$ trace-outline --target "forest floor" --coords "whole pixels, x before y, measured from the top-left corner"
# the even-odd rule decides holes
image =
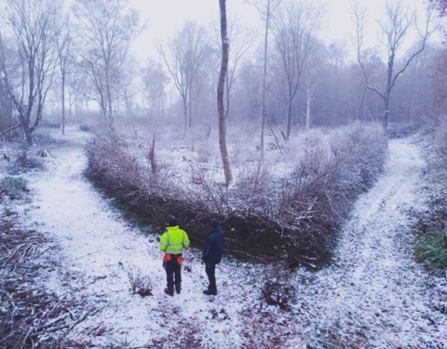
[[[201,293],[207,285],[204,267],[199,263],[201,252],[194,250],[185,251],[185,258],[193,257],[187,265],[191,271],[183,270],[182,293],[171,298],[164,294],[165,276],[156,235],[146,236],[122,218],[119,212],[82,176],[87,163],[82,146],[88,139],[90,134],[69,128],[65,137],[58,135],[58,129],[51,130],[51,137],[59,141],[48,149],[50,156],[45,160],[45,170],[26,173],[20,176],[28,181],[31,200],[9,203],[18,214],[20,225],[25,229],[34,229],[51,238],[53,246],[43,257],[50,266],[42,270],[40,282],[60,296],[81,295],[87,309],[96,309],[94,314],[76,326],[69,336],[74,341],[100,348],[255,348],[447,348],[447,278],[432,275],[413,260],[411,227],[416,219],[407,213],[411,210],[424,210],[424,200],[419,190],[423,185],[425,164],[414,138],[390,140],[387,164],[375,186],[358,200],[350,218],[342,228],[332,264],[316,272],[300,269],[293,274],[292,284],[299,290],[288,312],[262,303],[262,266],[226,258],[216,269],[219,295],[208,297]],[[151,276],[154,294],[143,298],[130,292],[129,273]]]

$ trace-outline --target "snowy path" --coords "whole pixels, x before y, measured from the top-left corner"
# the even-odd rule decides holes
[[[238,267],[228,262],[220,264],[217,273],[221,293],[216,297],[208,298],[202,294],[206,278],[203,268],[194,258],[191,273],[183,272],[183,290],[181,295],[171,298],[164,295],[165,275],[161,265],[161,254],[154,239],[145,237],[121,218],[81,175],[87,162],[80,146],[55,149],[43,175],[29,174],[29,186],[35,196],[34,201],[25,211],[25,224],[55,237],[58,246],[50,257],[59,268],[46,271],[50,286],[59,294],[74,293],[84,295],[87,303],[102,304],[104,310],[78,327],[73,338],[88,337],[89,331],[106,331],[92,339],[96,345],[122,345],[127,342],[132,346],[141,346],[153,340],[160,341],[171,336],[185,336],[185,349],[190,334],[199,334],[201,344],[207,348],[241,347],[244,341],[243,320],[239,313],[259,303],[260,289],[256,286],[259,267]],[[405,244],[409,222],[403,211],[418,204],[417,185],[424,165],[415,146],[408,140],[392,140],[390,144],[390,158],[385,172],[371,191],[364,194],[356,204],[352,218],[345,226],[342,232],[335,264],[316,273],[298,271],[295,281],[301,296],[292,310],[295,317],[292,322],[289,314],[277,314],[277,322],[284,320],[296,336],[283,347],[290,348],[320,348],[324,342],[327,347],[338,340],[344,343],[364,343],[357,348],[444,348],[447,341],[446,316],[433,306],[445,302],[447,285],[445,281],[429,277],[421,267],[415,264]],[[128,268],[139,269],[152,278],[154,285],[154,296],[143,298],[129,293]],[[334,337],[326,332],[319,335],[321,330],[330,330]]]
[[[408,249],[408,241],[411,237],[409,229],[409,218],[405,215],[405,211],[420,204],[417,195],[420,175],[425,165],[416,148],[408,138],[404,140],[391,140],[389,146],[390,154],[386,168],[376,185],[357,201],[351,220],[343,228],[336,257],[335,265],[319,273],[317,279],[305,293],[311,297],[302,302],[315,305],[322,316],[321,328],[325,328],[337,333],[349,332],[353,342],[357,333],[357,339],[362,342],[360,333],[366,336],[370,347],[385,348],[447,348],[447,330],[446,315],[432,308],[435,304],[446,301],[447,281],[429,277],[422,267],[414,262],[412,254]]]
[[[105,308],[99,315],[90,318],[79,327],[79,338],[88,337],[89,331],[96,328],[107,330],[103,335],[94,338],[94,343],[106,346],[128,343],[132,346],[142,346],[152,339],[168,338],[174,328],[179,338],[182,331],[187,334],[200,332],[203,344],[217,342],[224,347],[240,345],[239,336],[227,336],[237,324],[238,312],[252,299],[247,296],[253,292],[238,282],[239,275],[232,275],[237,270],[229,264],[217,266],[216,275],[220,282],[225,281],[225,285],[221,285],[222,296],[209,298],[201,293],[207,285],[204,267],[198,263],[200,256],[194,256],[191,273],[183,271],[182,293],[172,298],[162,293],[166,285],[166,275],[162,266],[162,256],[154,237],[145,237],[120,217],[119,213],[112,210],[109,205],[83,176],[87,161],[80,143],[76,147],[70,146],[54,150],[46,165],[47,170],[41,175],[34,173],[28,176],[29,187],[35,196],[32,205],[24,210],[25,224],[32,229],[37,229],[55,238],[57,245],[52,256],[53,262],[58,268],[48,271],[49,286],[60,295],[75,293],[88,300],[85,307],[95,304]],[[154,296],[145,298],[130,294],[128,273],[129,269],[142,271],[142,275],[150,275],[154,286]],[[72,132],[70,137],[87,137],[81,132]],[[207,325],[208,320],[215,317],[219,314],[213,323]],[[188,251],[184,255],[184,259],[194,255]],[[56,132],[51,136],[57,139],[61,138]],[[250,268],[249,274],[253,274],[256,268]],[[231,303],[231,309],[226,306]]]

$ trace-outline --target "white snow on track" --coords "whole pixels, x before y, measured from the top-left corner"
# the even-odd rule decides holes
[[[34,172],[28,176],[29,187],[35,196],[31,207],[26,209],[26,224],[30,228],[40,230],[56,239],[57,247],[52,255],[58,268],[49,272],[50,287],[60,295],[71,293],[85,293],[86,309],[93,303],[105,308],[97,316],[91,317],[78,328],[79,338],[87,337],[90,330],[100,327],[106,331],[103,336],[94,337],[96,345],[115,345],[129,343],[131,347],[145,345],[153,339],[158,340],[165,338],[175,331],[200,332],[205,343],[208,333],[212,341],[227,347],[240,343],[238,335],[228,336],[237,324],[237,313],[252,299],[247,295],[252,292],[238,282],[238,276],[235,269],[231,270],[229,265],[222,264],[217,267],[216,274],[222,295],[217,297],[207,297],[202,292],[207,286],[206,275],[199,256],[190,251],[185,251],[184,260],[193,255],[192,272],[183,271],[182,293],[172,298],[163,293],[166,286],[166,275],[162,265],[163,254],[158,250],[158,243],[154,237],[148,238],[129,225],[110,206],[83,176],[86,160],[82,146],[78,144],[51,150],[52,156],[46,164],[47,170],[41,174]],[[144,298],[130,294],[128,272],[130,268],[151,277],[154,285],[153,296]],[[217,311],[217,321],[207,325],[208,319],[212,319]],[[82,132],[77,132],[71,137],[83,137]],[[62,138],[56,134],[51,134],[55,138]]]
[[[244,347],[244,318],[238,314],[260,303],[259,267],[244,266],[226,261],[220,264],[216,272],[219,286],[219,296],[209,298],[201,293],[207,284],[204,267],[199,264],[197,252],[186,252],[185,257],[193,256],[192,272],[183,271],[182,293],[171,298],[164,294],[165,274],[161,266],[162,260],[155,237],[146,237],[120,217],[83,176],[86,160],[81,144],[75,145],[71,145],[51,150],[53,156],[46,162],[47,171],[25,174],[34,197],[33,202],[26,209],[23,224],[43,232],[55,239],[57,246],[50,255],[56,268],[46,270],[49,287],[60,295],[74,293],[84,297],[87,310],[91,303],[103,309],[78,326],[72,334],[73,339],[89,338],[89,333],[103,329],[102,335],[89,339],[98,347],[112,344],[133,347],[165,341],[171,336],[185,336],[185,344],[189,335],[196,334],[204,348]],[[411,220],[405,215],[405,211],[420,204],[417,193],[421,172],[425,166],[415,145],[407,139],[390,141],[389,150],[390,154],[386,169],[372,190],[360,196],[350,220],[343,227],[333,265],[315,273],[300,270],[295,275],[295,284],[299,292],[298,300],[289,313],[281,313],[278,309],[268,308],[277,314],[276,320],[297,335],[279,348],[331,348],[337,337],[342,343],[360,343],[358,348],[445,348],[447,341],[446,315],[437,308],[439,304],[446,304],[447,280],[429,276],[420,265],[416,264],[408,247]],[[150,276],[154,284],[153,296],[142,298],[129,292],[128,271],[130,267]],[[84,133],[67,130],[71,138],[86,137]],[[169,341],[163,346],[169,348]]]
[[[342,230],[334,265],[318,273],[317,281],[305,291],[311,298],[301,300],[316,309],[312,313],[320,317],[320,329],[328,329],[332,331],[356,333],[359,341],[363,335],[368,339],[366,347],[377,348],[445,348],[447,343],[447,330],[446,315],[434,309],[435,304],[446,303],[447,280],[429,277],[422,267],[414,262],[408,243],[411,238],[409,224],[414,221],[405,214],[409,209],[421,205],[417,195],[422,171],[426,167],[416,147],[409,138],[403,140],[391,140],[389,144],[389,158],[384,172],[375,186],[367,193],[361,196],[356,204],[350,220]]]

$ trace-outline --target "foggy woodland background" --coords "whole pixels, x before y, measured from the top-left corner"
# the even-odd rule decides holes
[[[32,143],[32,134],[41,122],[61,127],[63,133],[65,123],[96,124],[118,128],[126,125],[136,130],[143,124],[155,130],[157,124],[171,125],[185,133],[197,125],[217,126],[216,89],[220,65],[221,47],[218,17],[206,27],[192,21],[171,24],[179,28],[174,36],[156,44],[159,53],[140,63],[132,52],[132,44],[147,26],[125,0],[77,0],[68,4],[61,0],[3,0],[1,4],[0,95],[0,134],[7,139],[25,138]],[[328,42],[323,35],[331,16],[322,3],[313,1],[260,0],[251,2],[259,12],[259,28],[245,28],[243,14],[228,12],[228,35],[230,46],[230,58],[225,91],[225,110],[228,128],[245,121],[261,126],[261,113],[264,63],[266,63],[265,104],[267,126],[274,127],[286,140],[294,130],[321,126],[332,127],[349,124],[357,120],[383,123],[385,115],[389,122],[410,122],[416,125],[444,113],[446,100],[446,53],[439,35],[439,12],[432,9],[417,12],[404,1],[390,0],[381,19],[368,17],[367,9],[353,3],[351,17],[356,29],[344,40]],[[378,20],[377,45],[368,47],[363,43],[365,22]]]
[[[354,229],[345,237],[358,240],[359,253],[319,275],[334,297],[337,291],[333,286],[355,288],[362,303],[380,285],[396,284],[386,292],[396,292],[386,313],[382,305],[368,315],[390,328],[401,346],[402,316],[393,324],[394,318],[383,318],[397,307],[420,313],[419,319],[408,316],[424,340],[435,335],[441,344],[442,338],[434,320],[446,314],[442,284],[436,297],[418,291],[423,287],[437,291],[434,281],[414,282],[408,297],[416,300],[408,309],[400,290],[417,278],[423,280],[419,271],[409,278],[397,263],[396,279],[390,274],[386,253],[395,244],[399,252],[397,257],[408,263],[407,225],[411,224],[413,257],[429,268],[447,269],[447,56],[444,18],[447,0],[420,1],[417,11],[407,0],[387,0],[381,18],[371,18],[367,8],[353,2],[351,7],[352,32],[341,41],[327,40],[327,25],[332,16],[322,2],[312,0],[247,0],[259,17],[258,27],[246,26],[244,14],[227,12],[227,35],[217,15],[206,27],[197,22],[170,23],[178,30],[170,37],[155,43],[157,52],[141,62],[136,54],[135,40],[146,30],[152,30],[127,0],[0,0],[0,145],[3,155],[0,164],[6,177],[0,180],[0,200],[5,208],[0,228],[0,271],[6,284],[1,294],[0,346],[35,348],[39,340],[50,343],[47,347],[74,347],[68,333],[89,316],[95,316],[104,304],[95,294],[94,307],[86,308],[85,293],[73,291],[70,275],[64,265],[48,260],[49,269],[64,278],[69,294],[81,294],[82,302],[70,297],[59,298],[48,286],[37,288],[43,275],[48,275],[39,256],[52,234],[35,227],[24,210],[24,219],[33,230],[12,229],[17,213],[13,201],[24,197],[29,191],[25,178],[46,178],[33,183],[30,211],[40,209],[38,187],[48,184],[51,190],[84,176],[94,183],[72,192],[64,189],[79,205],[85,205],[83,196],[95,189],[101,193],[101,212],[105,210],[110,221],[118,219],[107,211],[116,208],[129,226],[148,234],[163,233],[167,217],[173,214],[188,233],[192,247],[202,248],[211,218],[217,218],[226,234],[225,255],[268,264],[261,274],[256,273],[259,284],[245,284],[258,290],[266,304],[288,309],[316,310],[302,325],[316,321],[316,337],[327,333],[320,343],[334,343],[330,348],[360,345],[387,336],[383,326],[367,326],[337,304],[330,316],[321,317],[321,304],[295,302],[295,299],[311,299],[307,277],[294,285],[306,285],[306,294],[293,287],[291,270],[300,265],[317,269],[331,263],[343,225],[350,217],[359,196],[371,189],[386,168],[385,183],[379,186],[371,205],[379,218],[377,234],[388,241],[382,245],[380,259],[386,263],[386,279],[359,278],[359,285],[345,284],[339,270],[371,270],[363,249],[376,250],[376,242],[369,247],[369,237]],[[269,316],[258,299],[248,297],[248,308],[239,308],[239,297],[229,297],[238,304],[232,319],[242,316],[243,345],[246,348],[277,347],[271,332],[281,335],[278,338],[294,340],[310,332],[288,318],[271,327],[277,315]],[[207,327],[217,339],[214,326],[198,327],[189,318],[175,323],[184,331],[182,335],[165,328],[176,337],[173,346],[198,335],[199,344]],[[393,162],[412,147],[410,155],[420,152],[426,165],[407,166],[414,172],[408,180],[420,183],[394,184],[404,162],[420,162],[415,155]],[[419,208],[399,206],[392,199],[403,191],[420,187],[416,195],[427,202]],[[91,347],[91,340],[109,331],[105,326],[79,332],[84,343],[75,347]],[[134,274],[129,268],[129,280],[135,294],[136,284],[132,279],[145,283],[145,296],[152,293],[152,275]],[[367,23],[376,22],[378,40],[372,44],[366,38]],[[390,217],[412,217],[408,222],[394,222],[395,239],[387,235]],[[37,170],[52,162],[63,169],[40,175]],[[65,254],[59,246],[44,248],[56,256]],[[420,130],[419,137],[389,142],[391,138],[406,137]],[[246,278],[245,264],[231,267]],[[225,76],[226,42],[229,41],[229,65]],[[62,211],[72,212],[72,203],[64,200]],[[150,312],[165,322],[165,306],[162,311]],[[221,14],[225,0],[213,0]],[[192,271],[193,258],[185,259],[186,270]],[[50,223],[57,213],[45,211]],[[84,234],[93,222],[82,222]],[[372,210],[355,209],[370,217]],[[65,177],[57,182],[47,174]],[[366,328],[380,329],[365,336]],[[95,277],[86,287],[105,277]],[[224,82],[222,111],[222,89],[216,88]],[[352,304],[352,293],[344,293]],[[78,235],[76,224],[70,231]],[[110,206],[102,207],[104,197]],[[423,298],[431,303],[417,303]]]

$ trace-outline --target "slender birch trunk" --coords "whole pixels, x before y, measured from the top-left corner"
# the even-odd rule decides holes
[[[221,31],[222,53],[222,59],[220,72],[217,89],[217,101],[219,120],[219,142],[225,178],[226,186],[228,187],[231,181],[230,163],[226,143],[226,125],[224,105],[224,92],[225,78],[228,70],[229,52],[229,45],[227,35],[226,10],[226,0],[219,0],[221,19]]]
[[[65,72],[62,72],[62,85],[61,87],[62,91],[62,96],[61,100],[62,104],[62,114],[61,127],[61,131],[62,135],[65,135]]]
[[[262,112],[261,119],[262,117],[261,126],[261,145],[260,143],[261,151],[261,156],[263,159],[264,153],[264,130],[266,122],[267,117],[266,112],[265,102],[266,96],[266,86],[267,64],[268,40],[268,34],[270,14],[270,0],[267,1],[266,22],[265,32],[264,53],[264,69],[263,73],[262,92]]]

